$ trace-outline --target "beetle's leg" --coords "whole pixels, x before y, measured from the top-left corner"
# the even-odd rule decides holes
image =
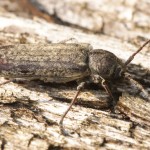
[[[8,80],[6,81],[2,82],[4,83],[0,83],[0,87],[2,85],[4,85],[8,83],[12,82],[12,80]]]
[[[2,85],[4,85],[11,82],[22,82],[26,81],[26,79],[18,78],[13,78],[15,79],[10,79],[6,81],[5,81],[2,83],[0,83],[0,87]]]
[[[114,103],[115,101],[111,91],[106,83],[105,79],[101,77],[100,78],[102,79],[101,84],[105,90],[109,95],[112,99],[113,101]]]
[[[150,98],[148,92],[146,91],[145,90],[142,85],[133,79],[129,73],[125,73],[125,78],[129,81],[131,85],[135,85],[133,86],[137,88],[139,93],[141,92],[141,96],[146,99],[150,100]]]
[[[115,105],[115,101],[113,96],[111,92],[111,91],[106,83],[105,79],[99,75],[93,75],[92,78],[93,82],[97,84],[101,83],[102,86],[108,94],[112,99],[113,101],[113,105]]]
[[[66,39],[58,42],[59,43],[66,43],[72,41],[70,42],[75,41],[72,43],[78,43],[77,39],[73,38],[68,38],[70,39]]]
[[[70,106],[68,108],[64,113],[62,116],[60,121],[59,124],[61,132],[63,135],[68,135],[68,134],[65,130],[63,126],[63,121],[65,117],[71,108],[73,104],[77,101],[77,98],[82,89],[83,89],[86,82],[82,82],[78,85],[77,90],[77,92],[75,96],[71,102]]]

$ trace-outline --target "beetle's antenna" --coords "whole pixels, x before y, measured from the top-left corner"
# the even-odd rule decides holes
[[[125,69],[127,65],[133,60],[135,55],[141,51],[150,41],[150,39],[144,43],[136,52],[132,54],[124,64]]]

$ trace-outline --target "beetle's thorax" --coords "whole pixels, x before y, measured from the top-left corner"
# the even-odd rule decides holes
[[[97,80],[94,78],[99,76],[107,80],[118,79],[122,77],[122,73],[124,72],[123,67],[122,61],[115,56],[114,54],[105,50],[97,49],[90,51],[89,56],[89,67],[91,71],[91,78],[92,76],[93,80]],[[96,82],[98,81],[93,81]]]

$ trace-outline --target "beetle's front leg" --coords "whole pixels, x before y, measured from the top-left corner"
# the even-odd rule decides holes
[[[105,90],[113,100],[114,102],[114,98],[111,91],[106,83],[105,79],[102,78],[101,84]]]
[[[77,92],[75,96],[71,102],[70,106],[68,108],[64,113],[61,118],[60,123],[59,121],[60,130],[63,135],[69,135],[65,130],[63,126],[63,121],[65,117],[69,111],[72,107],[72,106],[77,100],[77,98],[81,91],[84,87],[86,83],[87,82],[82,82],[78,85],[77,90]]]
[[[106,83],[105,79],[101,77],[102,79],[101,84],[102,86],[112,99],[113,100],[112,103],[113,109],[110,111],[114,111],[114,108],[116,104],[116,102],[113,96],[111,91]]]
[[[99,75],[94,75],[92,78],[93,82],[97,84],[101,83],[102,86],[108,94],[113,100],[114,102],[114,98],[111,91],[106,83],[106,80],[102,77]]]

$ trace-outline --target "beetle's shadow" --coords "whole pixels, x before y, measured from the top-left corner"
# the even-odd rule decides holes
[[[97,109],[108,109],[111,104],[111,100],[110,98],[103,88],[98,86],[94,84],[89,84],[82,90],[78,98],[78,100],[76,103],[76,105],[79,105],[85,107]],[[75,97],[77,90],[77,85],[76,81],[71,82],[63,84],[49,83],[45,83],[41,81],[36,81],[36,86],[38,86],[36,89],[37,92],[44,92],[48,93],[50,97],[51,97],[55,100],[60,101],[58,102],[63,102],[70,103],[73,98]],[[31,90],[33,89],[30,89],[31,85],[31,83],[29,89]],[[40,89],[39,87],[40,85]]]
[[[150,86],[150,69],[146,69],[144,68],[140,65],[138,65],[130,64],[128,67],[128,71],[136,81],[137,81],[146,88],[149,88]]]
[[[149,94],[150,90],[150,70],[148,69],[143,68],[141,65],[129,64],[128,69],[127,67],[127,71],[131,76],[131,78],[135,80],[138,84],[143,86],[144,90],[148,92]],[[126,81],[128,80],[125,80],[121,82],[117,82],[115,85],[116,89],[121,92],[123,93],[127,93],[131,95],[143,98],[143,97],[140,96],[139,93],[142,92],[135,87],[137,86],[133,86]]]

